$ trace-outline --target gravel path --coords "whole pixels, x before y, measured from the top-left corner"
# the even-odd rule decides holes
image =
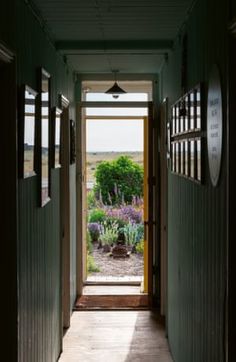
[[[110,254],[104,253],[102,249],[98,249],[96,244],[94,244],[92,255],[94,258],[96,264],[99,268],[101,272],[92,273],[88,276],[112,276],[116,277],[131,276],[143,276],[143,255],[137,254],[132,254],[128,257],[124,259],[114,259]]]

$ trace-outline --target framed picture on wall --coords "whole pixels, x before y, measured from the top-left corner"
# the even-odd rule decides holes
[[[74,164],[76,159],[76,130],[75,121],[71,119],[70,122],[70,164]]]
[[[200,138],[198,139],[196,139],[196,151],[197,155],[196,160],[197,158],[196,176],[196,180],[200,182],[202,181],[202,149],[202,143]]]
[[[179,144],[180,146],[179,142],[175,142],[175,149],[176,161],[176,165],[175,169],[177,174],[179,174],[180,170],[180,151]]]
[[[53,168],[57,168],[61,167],[61,116],[62,110],[56,107],[54,107],[52,111],[52,133],[51,131],[52,137],[52,166]]]
[[[185,161],[184,145],[184,143],[182,140],[180,143],[180,174],[183,175],[184,175]]]
[[[28,86],[27,85],[23,85],[20,91],[19,112],[19,150],[19,177],[23,178],[27,178],[36,175],[35,154],[35,144],[36,136],[35,131],[36,109],[36,100],[37,92]]]
[[[171,158],[171,135],[170,122],[167,122],[166,127],[166,153],[167,163],[167,167],[169,167],[169,161]]]
[[[172,106],[172,115],[171,130],[171,135],[173,136],[175,135],[176,125],[176,111],[175,106]]]
[[[185,107],[186,111],[185,120],[185,132],[188,132],[189,130],[189,96],[188,93],[185,97]]]
[[[171,145],[171,168],[172,172],[175,172],[176,170],[175,166],[176,166],[175,150],[175,142],[172,142]]]
[[[184,148],[185,154],[185,173],[184,173],[186,177],[189,177],[189,141],[187,140],[185,140],[184,144],[185,144]]]
[[[196,120],[195,127],[197,131],[200,131],[201,129],[201,121],[202,115],[201,108],[202,110],[201,103],[201,87],[200,85],[196,87],[195,92],[196,108],[195,112],[196,116]]]
[[[50,93],[51,83],[50,85],[51,78],[49,73],[41,67],[39,77],[40,92],[39,96],[40,98],[39,102],[40,124],[40,133],[39,137],[40,143],[40,160],[39,164],[40,184],[40,202],[41,206],[46,205],[50,200],[50,131],[51,127],[50,122]]]
[[[180,131],[179,124],[179,120],[180,122],[179,117],[179,105],[177,102],[176,107],[176,115],[175,130],[175,134],[178,135]]]
[[[190,141],[190,177],[193,179],[195,179],[195,141],[196,140],[192,139]]]

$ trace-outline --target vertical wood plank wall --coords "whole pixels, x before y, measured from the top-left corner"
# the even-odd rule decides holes
[[[227,7],[226,2],[198,0],[186,26],[181,30],[186,30],[188,38],[188,48],[187,69],[188,89],[202,81],[206,92],[208,77],[212,63],[219,64],[222,76],[224,127],[223,153],[221,174],[218,186],[214,188],[211,184],[209,177],[206,142],[204,146],[204,153],[203,170],[205,178],[203,185],[199,185],[173,174],[169,170],[168,179],[168,310],[167,321],[170,346],[175,362],[190,362],[208,361],[221,362],[225,360],[225,329],[226,257],[227,236],[226,231],[226,155],[227,105],[226,101],[227,87]],[[173,52],[164,67],[161,75],[163,87],[162,92],[162,98],[168,97],[170,106],[181,96],[181,34],[176,40]],[[206,106],[206,93],[204,98]],[[203,114],[206,115],[206,107]]]
[[[56,361],[60,353],[62,332],[61,327],[61,257],[60,234],[60,169],[54,169],[51,173],[51,201],[41,209],[38,204],[38,181],[37,176],[23,180],[19,180],[19,235],[18,258],[18,281],[19,285],[18,308],[19,329],[18,334],[18,360],[22,362],[51,362]],[[69,68],[57,54],[53,46],[47,38],[44,32],[28,7],[23,1],[17,0],[17,26],[16,31],[17,35],[16,46],[18,70],[18,84],[27,84],[37,90],[37,68],[43,66],[52,76],[52,107],[58,105],[58,95],[62,92],[70,101],[70,118],[74,118],[74,94],[73,75]],[[75,298],[75,259],[71,258],[71,306]],[[71,192],[75,193],[75,175],[74,166],[70,165],[70,180]],[[75,213],[70,226],[72,231],[71,244],[71,251],[75,249]],[[71,200],[75,199],[75,195],[70,195]],[[74,206],[72,201],[71,206],[74,213]]]

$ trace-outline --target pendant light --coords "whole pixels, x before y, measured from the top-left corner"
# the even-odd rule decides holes
[[[118,99],[119,95],[127,93],[127,92],[120,87],[117,82],[116,77],[116,73],[119,71],[113,71],[115,79],[115,81],[112,87],[108,89],[105,93],[107,94],[111,94],[114,99]]]

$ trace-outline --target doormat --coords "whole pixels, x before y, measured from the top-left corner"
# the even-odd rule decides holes
[[[148,302],[148,295],[83,295],[78,298],[75,304],[74,310],[107,310],[142,310],[149,309]]]

